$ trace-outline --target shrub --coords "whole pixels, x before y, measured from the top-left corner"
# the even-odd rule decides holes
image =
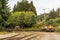
[[[34,24],[36,23],[36,17],[34,13],[30,11],[26,11],[28,12],[19,12],[11,13],[11,15],[8,19],[6,23],[6,25],[13,27],[17,25],[21,26],[22,27],[30,27]]]

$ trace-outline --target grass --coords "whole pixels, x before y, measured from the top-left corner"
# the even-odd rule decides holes
[[[14,33],[12,32],[0,32],[0,35],[9,34],[10,33]]]
[[[0,35],[7,34],[7,32],[0,32]]]

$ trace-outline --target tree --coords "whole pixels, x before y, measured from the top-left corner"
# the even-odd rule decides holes
[[[33,6],[33,2],[30,3],[26,0],[22,0],[21,2],[17,2],[16,8],[14,5],[13,11],[19,12],[17,11],[26,11],[24,12],[29,11],[35,12],[33,13],[37,16],[36,10],[34,4]],[[14,11],[14,9],[15,9],[15,10]]]
[[[35,23],[36,25],[36,14],[35,16],[34,12],[29,11],[31,12],[26,12],[25,21],[25,27],[32,27]]]
[[[3,21],[3,20],[0,14],[0,25]]]
[[[8,19],[6,23],[6,26],[9,27],[9,26],[12,27],[12,26],[15,27],[17,25],[21,26],[21,29],[23,27],[27,28],[28,27],[32,27],[32,24],[33,26],[36,22],[36,17],[34,13],[35,12],[27,11],[25,12],[19,12],[11,13],[11,15]],[[12,19],[11,20],[11,18],[12,18]]]
[[[55,19],[55,22],[60,24],[60,17],[59,17]]]
[[[9,9],[7,5],[7,1],[9,0],[0,0],[0,14],[3,20],[2,24],[4,27],[4,22],[7,21],[9,14]]]
[[[34,6],[32,0],[30,4],[30,9],[29,10],[34,12],[35,14],[36,15],[37,15],[36,10],[36,8]]]
[[[25,24],[24,20],[25,22],[25,14],[23,13],[21,13],[19,17],[20,23],[19,25],[23,27],[24,27],[24,22]]]
[[[13,12],[17,11],[16,10],[16,5],[14,5]]]
[[[60,17],[60,8],[58,8],[56,12],[56,16],[59,17]]]
[[[55,21],[53,20],[55,19],[51,19],[45,23],[48,25],[53,25]]]
[[[2,18],[5,20],[7,20],[7,16],[9,12],[9,8],[5,5],[7,5],[7,0],[3,0],[5,1],[1,0],[1,6],[2,4],[0,15],[2,15]]]
[[[56,13],[54,9],[51,11],[50,10],[49,17],[51,19],[56,18]]]

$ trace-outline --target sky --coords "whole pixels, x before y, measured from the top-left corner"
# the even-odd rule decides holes
[[[60,8],[60,0],[28,0],[29,2],[33,1],[33,3],[36,9],[37,13],[37,15],[39,15],[43,13],[44,13],[44,10],[42,9],[45,9],[45,14],[46,13],[50,12],[54,7],[55,11],[57,8]],[[14,5],[15,3],[16,5],[17,1],[22,1],[20,0],[9,0],[8,3],[9,6],[11,10],[13,9]]]

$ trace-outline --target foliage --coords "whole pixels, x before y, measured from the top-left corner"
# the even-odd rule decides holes
[[[0,14],[0,22],[1,24],[3,20]]]
[[[5,1],[1,0],[0,1],[0,30],[3,30],[4,29],[3,25],[4,26],[7,28],[13,28],[18,25],[19,26],[21,27],[19,28],[27,28],[28,30],[32,29],[33,30],[41,30],[42,27],[50,24],[50,25],[54,25],[52,26],[56,27],[57,32],[58,30],[59,32],[60,28],[57,28],[59,25],[60,27],[60,9],[59,7],[56,11],[53,9],[48,13],[43,14],[39,15],[38,14],[38,18],[37,15],[36,10],[35,5],[34,7],[32,0],[30,3],[26,0],[22,0],[21,2],[16,2],[18,3],[14,5],[13,12],[11,14],[9,8],[7,5],[7,1],[9,0],[3,0]],[[36,22],[37,22],[37,23],[36,24]]]
[[[7,1],[9,0],[3,0],[5,1],[1,0],[0,1],[0,23],[1,21],[0,25],[4,26],[5,21],[7,21],[9,14],[9,9],[7,5]]]
[[[56,11],[53,9],[48,13],[46,14],[47,13],[39,15],[38,17],[39,21],[37,22],[42,22],[42,20],[44,24],[45,23],[47,26],[49,24],[55,26],[56,27],[60,25],[60,14],[59,16],[60,12],[60,8],[59,7]],[[45,18],[44,16],[45,15]],[[45,20],[46,21],[44,21],[44,20]]]
[[[54,9],[51,11],[50,10],[49,17],[49,18],[53,19],[56,18],[56,13]]]
[[[0,2],[1,5],[0,10],[0,14],[4,20],[8,20],[7,19],[9,12],[9,8],[7,6],[7,0],[2,1],[4,0],[0,0],[1,4]]]
[[[58,18],[57,19],[56,17],[55,22],[60,24],[60,17]]]
[[[17,2],[17,5],[14,5],[13,12],[20,11],[30,11],[34,12],[34,13],[37,17],[35,6],[34,7],[32,0],[30,4],[27,0],[22,0],[21,2]]]
[[[49,19],[51,20],[47,21],[47,25],[51,24],[51,26],[54,22],[54,19]]]
[[[28,11],[26,12],[21,12],[11,13],[11,15],[8,19],[6,23],[6,25],[10,25],[14,27],[14,26],[18,25],[22,27],[30,27],[34,24],[36,23],[36,18],[35,14],[32,13],[34,12]]]

